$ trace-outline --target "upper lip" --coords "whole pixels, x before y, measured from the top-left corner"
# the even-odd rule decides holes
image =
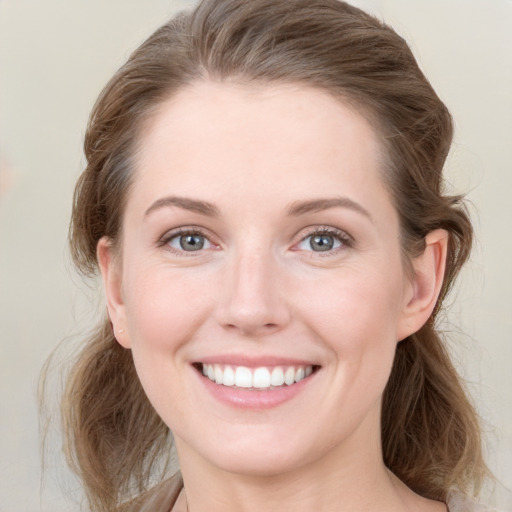
[[[312,360],[300,359],[278,356],[261,356],[255,357],[231,354],[226,354],[224,355],[208,356],[194,361],[194,363],[227,365],[234,366],[242,366],[250,368],[282,366],[319,366],[318,363]]]

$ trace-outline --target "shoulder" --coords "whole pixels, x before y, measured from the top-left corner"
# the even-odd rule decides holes
[[[117,512],[169,512],[173,506],[183,486],[181,474],[177,474],[130,501],[123,504],[115,510]]]

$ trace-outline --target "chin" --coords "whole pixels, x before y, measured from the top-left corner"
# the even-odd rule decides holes
[[[297,468],[299,464],[304,464],[304,460],[299,457],[283,457],[279,454],[271,453],[271,451],[259,449],[251,453],[237,454],[231,457],[229,455],[216,458],[210,462],[226,472],[249,477],[273,477],[287,473]]]
[[[198,448],[205,458],[213,465],[226,472],[242,475],[258,477],[269,477],[287,473],[300,467],[311,463],[322,456],[320,447],[316,446],[314,441],[303,435],[301,440],[298,436],[283,435],[282,430],[274,425],[262,430],[247,429],[243,437],[239,438],[224,438],[222,442],[214,446]]]

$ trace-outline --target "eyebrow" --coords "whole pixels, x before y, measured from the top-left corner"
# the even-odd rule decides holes
[[[287,211],[288,216],[296,216],[323,211],[332,208],[345,208],[356,212],[366,217],[371,221],[373,220],[369,212],[362,206],[358,203],[346,197],[335,197],[333,198],[324,198],[302,201],[298,201],[291,204]]]
[[[354,211],[366,217],[371,221],[373,220],[369,212],[358,203],[346,197],[336,197],[332,198],[323,198],[294,202],[287,208],[287,216],[296,216],[323,211],[332,208],[346,208]],[[211,217],[220,217],[220,210],[210,202],[177,196],[167,196],[157,200],[144,212],[144,217],[161,208],[176,206],[183,209]]]
[[[220,213],[217,207],[211,203],[204,201],[181,197],[175,196],[167,196],[157,200],[145,211],[144,216],[146,218],[150,214],[155,211],[162,208],[176,206],[180,208],[211,217],[218,217]]]

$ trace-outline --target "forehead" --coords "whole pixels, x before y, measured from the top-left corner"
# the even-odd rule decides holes
[[[292,84],[249,85],[233,83],[198,82],[183,89],[162,103],[143,127],[137,151],[135,189],[139,195],[150,196],[164,191],[175,193],[174,188],[178,187],[181,194],[197,195],[198,186],[207,183],[210,196],[230,190],[254,195],[259,189],[266,199],[274,194],[284,199],[308,192],[322,196],[333,194],[333,187],[352,188],[362,194],[370,181],[378,181],[381,186],[382,151],[378,136],[366,119],[348,104],[321,90]],[[339,189],[340,194],[348,191]]]

